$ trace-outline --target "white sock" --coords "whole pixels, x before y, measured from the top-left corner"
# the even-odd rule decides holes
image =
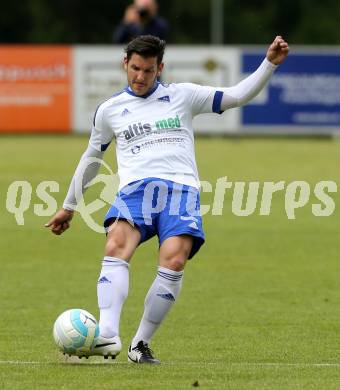
[[[146,296],[145,300],[144,313],[137,332],[132,341],[132,347],[134,347],[142,340],[147,343],[149,343],[151,338],[158,328],[175,301],[181,289],[182,281],[183,271],[178,272],[162,267],[158,267],[158,273]]]
[[[119,328],[120,316],[123,304],[128,294],[129,282],[129,264],[125,261],[115,257],[105,256],[102,262],[102,268],[97,285],[98,304],[100,311],[100,322],[99,320],[100,335],[104,337],[109,338],[119,335]]]

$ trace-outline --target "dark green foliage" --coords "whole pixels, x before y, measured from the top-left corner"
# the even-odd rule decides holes
[[[4,1],[0,15],[0,42],[5,43],[92,43],[105,44],[112,43],[112,35],[115,28],[122,18],[125,7],[131,2],[108,0],[85,1],[75,0],[23,0],[19,2]],[[338,27],[340,18],[340,2],[335,0],[259,0],[224,0],[224,43],[229,44],[260,44],[267,43],[277,34],[283,35],[293,44],[340,44],[340,31]],[[190,44],[210,42],[210,0],[159,0],[160,14],[169,21],[171,28],[170,43]]]

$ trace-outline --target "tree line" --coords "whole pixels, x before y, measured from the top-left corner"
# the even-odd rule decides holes
[[[114,30],[122,18],[125,8],[131,1],[109,0],[22,0],[18,2],[4,1],[0,15],[0,43],[34,43],[41,44],[45,43],[68,44],[111,44]],[[278,33],[282,35],[292,44],[340,44],[340,0],[224,0],[224,44],[267,44]],[[180,44],[206,44],[210,42],[210,0],[159,0],[160,15],[168,20],[170,27],[169,43]]]

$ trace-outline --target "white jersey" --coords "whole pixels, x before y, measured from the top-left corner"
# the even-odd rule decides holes
[[[150,177],[155,177],[169,180],[199,188],[199,181],[195,158],[192,120],[195,115],[203,113],[220,113],[221,103],[223,92],[215,88],[201,86],[189,83],[169,84],[158,83],[147,95],[140,97],[136,95],[128,88],[108,99],[99,106],[95,114],[90,141],[90,145],[99,151],[104,151],[114,138],[116,142],[116,152],[120,182],[120,188],[134,181]]]
[[[165,179],[199,188],[199,181],[195,159],[192,120],[195,115],[203,113],[221,113],[221,109],[225,110],[244,105],[259,93],[268,81],[277,66],[265,59],[256,71],[233,87],[223,88],[206,87],[188,83],[174,84],[167,85],[159,83],[145,96],[138,97],[128,88],[115,95],[100,105],[96,111],[89,145],[79,163],[70,185],[63,207],[74,211],[78,202],[77,195],[82,196],[86,188],[86,184],[91,182],[98,172],[99,164],[88,164],[88,159],[93,157],[100,159],[114,137],[116,141],[116,152],[120,182],[120,189],[131,182],[150,177]]]

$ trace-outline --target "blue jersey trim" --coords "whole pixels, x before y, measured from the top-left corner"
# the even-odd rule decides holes
[[[160,83],[161,82],[156,81],[153,87],[145,94],[140,96],[135,94],[128,86],[124,89],[124,91],[131,95],[135,97],[143,98],[145,99],[147,98],[154,93],[157,89]]]
[[[112,95],[110,98],[118,96],[125,92],[125,90],[122,90]],[[108,98],[107,100],[109,100]]]
[[[213,101],[212,110],[214,113],[218,113],[219,114],[223,113],[223,111],[221,111],[221,103],[223,95],[223,92],[221,91],[216,91],[214,97]]]
[[[101,147],[101,151],[106,151],[106,150],[109,146],[111,142],[110,140],[110,142],[106,144],[102,144]]]

